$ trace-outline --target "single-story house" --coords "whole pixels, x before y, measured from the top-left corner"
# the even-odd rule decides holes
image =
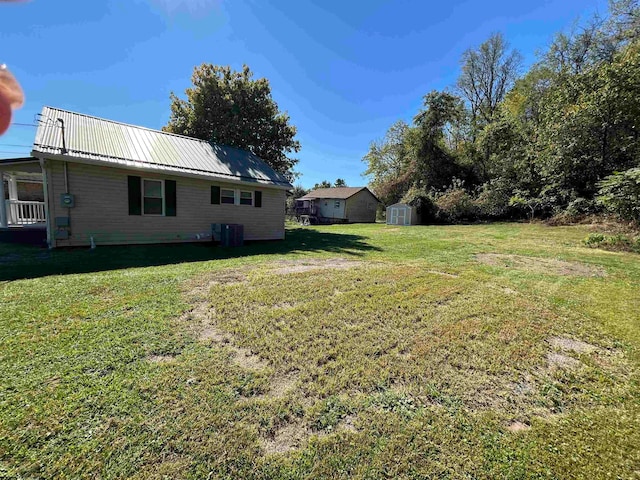
[[[406,226],[411,225],[415,225],[420,223],[420,219],[417,211],[417,207],[401,203],[397,203],[387,207],[386,212],[386,223],[390,225],[402,225]]]
[[[321,223],[375,223],[377,207],[380,202],[374,194],[366,187],[337,187],[316,189],[301,197],[296,200],[296,216],[309,216],[315,218]]]
[[[27,227],[46,229],[46,240],[50,247],[74,246],[211,241],[212,224],[243,224],[245,240],[271,240],[284,238],[286,192],[292,188],[286,177],[270,168],[265,162],[249,152],[196,139],[44,106],[41,114],[31,158],[0,160],[0,200],[5,198],[5,180],[10,198],[0,203],[0,229]],[[18,186],[21,180],[40,183],[44,201],[20,199]]]

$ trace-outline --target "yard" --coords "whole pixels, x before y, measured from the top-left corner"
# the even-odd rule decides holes
[[[286,241],[228,249],[199,246],[99,247],[95,250],[55,251],[0,245],[0,476],[12,478],[427,478],[640,478],[640,255],[585,248],[581,243],[590,227],[548,227],[543,225],[509,224],[401,228],[377,224],[288,229]]]

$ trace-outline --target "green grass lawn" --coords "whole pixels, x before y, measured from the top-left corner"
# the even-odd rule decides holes
[[[378,224],[287,229],[287,240],[229,249],[199,245],[96,248],[56,251],[0,244],[0,478],[485,478],[640,478],[640,255],[585,248],[580,242],[589,232],[588,228],[516,224],[396,228]]]

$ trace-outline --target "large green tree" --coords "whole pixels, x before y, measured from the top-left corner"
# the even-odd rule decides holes
[[[457,160],[455,152],[451,150],[450,144],[447,140],[451,125],[459,124],[465,117],[464,103],[459,97],[447,92],[433,91],[424,96],[424,107],[414,119],[416,135],[410,138],[413,151],[412,160],[415,177],[414,186],[421,188],[442,189],[450,185],[454,178],[466,177],[466,174]]]
[[[398,121],[391,126],[382,139],[371,142],[368,153],[361,159],[368,165],[364,175],[370,178],[369,185],[383,203],[388,204],[395,203],[402,197],[412,181],[413,172],[408,168],[411,162],[409,150],[410,141],[409,137],[412,129],[405,121]]]
[[[269,81],[264,78],[254,79],[251,70],[245,65],[241,71],[234,71],[228,66],[218,66],[206,63],[194,68],[191,87],[185,90],[186,98],[180,98],[171,92],[171,114],[169,122],[163,129],[166,131],[248,150],[262,159],[277,171],[293,177],[293,168],[298,161],[290,155],[300,150],[300,143],[295,139],[296,127],[291,125],[289,116],[285,112],[281,112],[272,97]]]

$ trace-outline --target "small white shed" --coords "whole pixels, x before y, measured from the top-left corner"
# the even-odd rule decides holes
[[[419,221],[416,207],[406,204],[398,203],[389,206],[386,210],[386,223],[390,225],[415,225],[419,223]]]

